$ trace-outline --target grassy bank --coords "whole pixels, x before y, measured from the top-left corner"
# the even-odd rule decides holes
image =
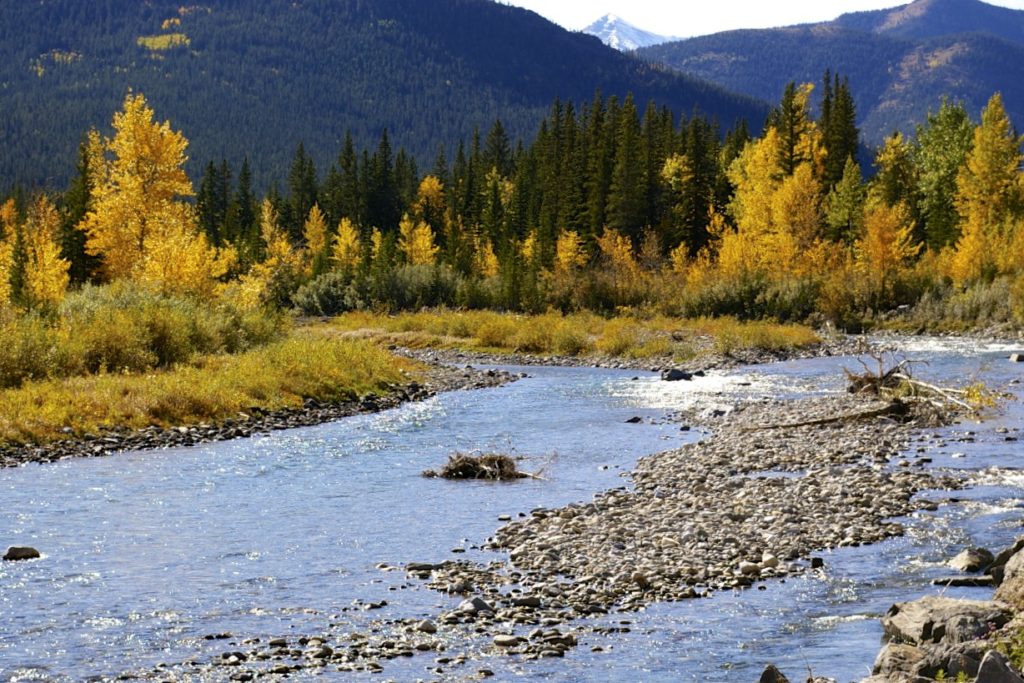
[[[362,312],[344,314],[331,322],[333,328],[349,332],[363,332],[380,336],[390,342],[414,348],[450,348],[473,351],[573,356],[600,356],[637,359],[666,358],[683,361],[711,353],[728,354],[743,350],[787,350],[805,347],[821,342],[816,334],[805,326],[764,322],[742,322],[729,318],[682,320],[663,316],[628,316],[607,319],[590,313],[563,315],[555,312],[539,315],[514,315],[483,311],[432,310],[391,316]]]
[[[418,369],[413,362],[396,358],[371,342],[307,337],[294,337],[235,355],[208,355],[195,359],[189,364],[144,374],[104,373],[88,376],[25,382],[19,387],[0,390],[0,444],[44,443],[72,435],[83,435],[114,427],[140,428],[151,425],[166,426],[215,422],[234,416],[255,406],[267,410],[300,406],[305,398],[331,401],[348,399],[371,392],[384,392],[391,383],[409,381]]]

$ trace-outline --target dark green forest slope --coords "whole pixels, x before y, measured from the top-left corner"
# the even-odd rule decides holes
[[[1000,91],[1010,116],[1019,125],[1024,122],[1024,12],[991,6],[976,0],[920,0],[895,9],[846,14],[831,22],[775,29],[726,32],[642,49],[642,56],[694,76],[709,79],[729,89],[769,100],[790,81],[819,83],[825,68],[848,76],[856,101],[862,133],[868,143],[876,144],[896,128],[908,132],[930,112],[937,110],[943,97],[961,101],[975,117],[993,92]]]
[[[485,130],[499,117],[513,138],[532,133],[554,99],[588,102],[599,88],[605,95],[633,93],[640,103],[652,98],[681,112],[701,111],[728,126],[743,116],[759,128],[768,107],[750,98],[734,95],[703,81],[654,68],[602,45],[598,39],[564,30],[533,13],[486,0],[209,0],[188,7],[168,0],[36,0],[11,0],[0,7],[0,189],[13,183],[62,186],[72,173],[78,142],[90,125],[104,129],[129,88],[143,92],[160,117],[169,119],[190,138],[191,173],[197,177],[200,163],[223,157],[235,163],[249,156],[258,186],[283,173],[300,141],[322,167],[335,158],[349,129],[358,145],[374,145],[386,127],[396,148],[405,147],[427,167],[441,144],[452,147],[476,126]]]

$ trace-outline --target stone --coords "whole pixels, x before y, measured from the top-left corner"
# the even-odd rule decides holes
[[[779,559],[775,555],[766,552],[762,554],[761,566],[768,568],[777,568],[780,563]]]
[[[894,674],[910,674],[925,657],[925,653],[920,648],[910,645],[895,643],[889,643],[883,647],[877,656],[872,668],[872,675],[892,676]]]
[[[495,609],[481,597],[475,595],[475,597],[465,600],[458,606],[457,611],[466,614],[476,614],[482,612],[489,612],[494,613]]]
[[[520,596],[512,599],[512,605],[517,607],[538,608],[541,606],[541,599],[536,596]]]
[[[770,664],[764,669],[757,683],[789,683],[788,679],[774,664]]]
[[[995,558],[991,552],[983,548],[969,548],[962,551],[947,563],[950,566],[957,570],[970,573],[982,571],[992,564]]]
[[[693,376],[692,374],[682,370],[674,368],[662,370],[661,377],[662,381],[691,381]]]
[[[915,645],[943,642],[949,644],[964,642],[988,634],[992,628],[998,628],[1006,624],[1011,616],[1009,610],[1004,606],[992,601],[961,600],[942,596],[928,596],[917,600],[893,605],[882,620],[883,629],[887,637],[897,642]]]
[[[432,621],[428,620],[422,620],[416,624],[414,628],[418,632],[429,634],[436,634],[438,630],[437,626]]]
[[[1024,354],[1020,353],[1014,353],[1009,356],[1010,362],[1016,363],[1020,363],[1024,362]]]
[[[961,673],[972,679],[977,675],[981,662],[989,646],[986,640],[975,640],[953,645],[928,646],[924,649],[925,657],[916,665],[915,672],[919,675],[932,679],[939,675],[940,671],[944,673],[948,680],[955,680]]]
[[[824,566],[824,559],[820,557],[812,557],[810,560],[810,566],[812,569],[823,568]]]
[[[26,547],[13,546],[8,548],[7,553],[3,556],[3,560],[8,561],[19,561],[41,558],[40,552],[36,548],[25,546]]]
[[[509,635],[502,634],[494,636],[493,641],[496,646],[508,648],[509,647],[514,647],[522,643],[524,641],[521,637],[514,635]]]
[[[630,424],[637,424],[642,423],[643,419],[639,416],[633,416],[625,421],[625,423]]]
[[[411,562],[406,565],[405,569],[409,572],[431,572],[443,568],[442,564],[415,562]]]
[[[741,561],[738,566],[740,573],[744,575],[759,575],[762,567],[757,563],[746,561]]]
[[[1006,657],[997,651],[992,650],[987,653],[981,663],[975,683],[1024,683],[1024,678],[1012,669]]]
[[[1001,568],[1002,578],[998,589],[995,594],[995,599],[1006,603],[1015,609],[1019,610],[1024,609],[1024,549],[1011,556]]]

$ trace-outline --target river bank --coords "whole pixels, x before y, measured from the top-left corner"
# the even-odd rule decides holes
[[[420,401],[442,392],[461,390],[472,390],[498,386],[515,378],[502,372],[434,364],[427,369],[419,380],[392,386],[390,391],[381,394],[371,393],[356,400],[337,402],[306,399],[301,407],[267,410],[254,406],[233,417],[214,424],[183,425],[166,428],[151,426],[136,430],[125,428],[113,428],[100,432],[39,445],[15,446],[0,446],[0,467],[14,467],[29,463],[47,463],[67,458],[104,456],[123,451],[184,447],[251,436],[260,433],[315,425],[351,416],[390,409],[410,401]]]

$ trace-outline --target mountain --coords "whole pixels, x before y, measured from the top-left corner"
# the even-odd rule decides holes
[[[602,42],[610,47],[624,52],[628,52],[674,40],[674,38],[659,35],[639,28],[613,14],[606,14],[582,30],[582,32],[599,38]]]
[[[160,119],[168,119],[191,140],[189,169],[195,179],[204,163],[224,157],[237,167],[244,155],[250,158],[258,187],[283,177],[300,141],[322,169],[336,157],[349,129],[358,147],[375,145],[386,128],[393,148],[405,147],[427,169],[442,145],[452,160],[456,143],[468,139],[476,126],[486,132],[498,117],[512,138],[530,136],[554,100],[589,102],[596,91],[623,96],[632,91],[639,103],[654,100],[679,112],[701,111],[730,126],[737,118],[762,121],[767,105],[690,76],[680,75],[610,49],[591,36],[570,32],[529,11],[486,0],[202,0],[196,5],[174,0],[37,0],[0,4],[0,190],[15,182],[61,186],[72,172],[79,142],[91,125],[105,131],[128,90],[144,93]]]
[[[845,14],[830,22],[772,29],[731,31],[641,49],[639,55],[690,75],[711,80],[731,90],[776,102],[788,81],[820,83],[825,69],[849,78],[865,140],[875,145],[895,129],[910,131],[931,111],[936,111],[943,97],[961,101],[975,117],[991,95],[1000,90],[1010,116],[1020,125],[1024,123],[1024,12],[997,7],[974,0],[919,0],[894,9]]]

